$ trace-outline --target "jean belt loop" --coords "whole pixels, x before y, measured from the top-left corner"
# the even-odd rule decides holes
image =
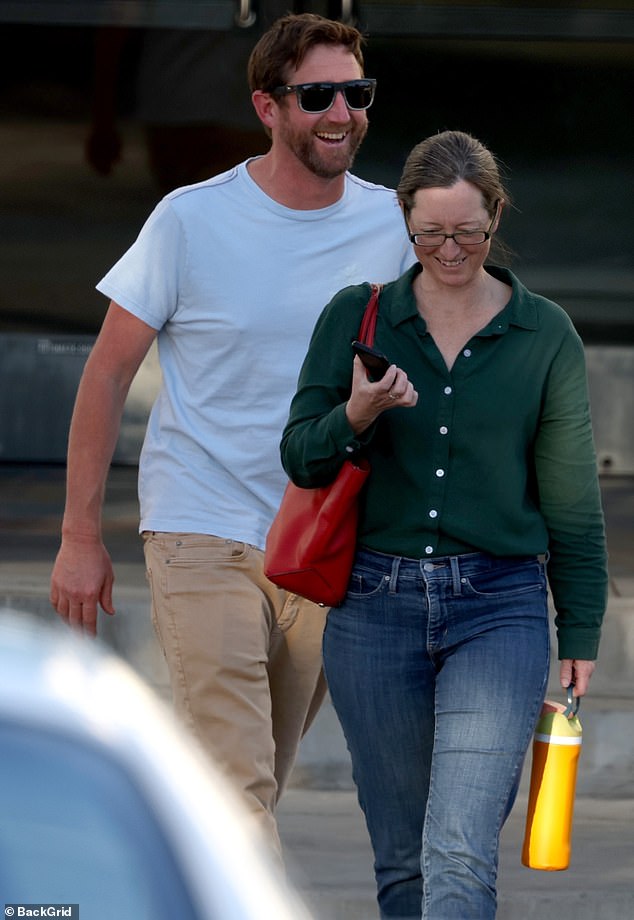
[[[397,585],[398,577],[401,561],[401,557],[394,557],[392,563],[389,586],[389,593],[394,594],[397,590]]]
[[[461,590],[459,556],[450,556],[450,562],[452,578],[453,595],[460,595]]]

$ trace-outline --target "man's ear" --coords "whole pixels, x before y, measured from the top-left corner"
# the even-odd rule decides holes
[[[252,93],[252,100],[257,116],[265,127],[270,131],[277,119],[278,105],[271,94],[260,90],[257,90]]]

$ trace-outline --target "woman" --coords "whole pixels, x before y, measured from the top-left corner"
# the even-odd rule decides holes
[[[544,698],[549,664],[547,577],[555,607],[562,687],[574,682],[576,696],[585,694],[596,658],[607,585],[605,541],[581,342],[562,308],[527,290],[511,272],[485,263],[507,199],[493,154],[471,136],[450,130],[422,141],[409,155],[397,192],[418,263],[382,290],[375,344],[393,363],[380,381],[373,382],[351,349],[369,293],[369,285],[352,286],[336,294],[316,326],[282,442],[283,465],[296,484],[309,488],[331,481],[345,458],[361,450],[373,466],[362,503],[356,559],[345,601],[329,613],[324,641],[325,668],[332,699],[351,751],[354,777],[373,845],[381,917],[421,918],[440,920],[495,917],[499,833],[513,803],[525,754]]]

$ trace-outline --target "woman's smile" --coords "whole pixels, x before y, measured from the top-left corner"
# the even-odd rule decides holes
[[[459,258],[451,260],[442,259],[440,256],[435,256],[436,260],[444,267],[448,268],[452,268],[457,267],[463,264],[466,260],[468,256],[463,256]]]

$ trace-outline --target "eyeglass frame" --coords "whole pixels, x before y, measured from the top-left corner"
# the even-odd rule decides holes
[[[314,81],[298,84],[288,84],[277,87],[270,91],[273,96],[284,96],[295,93],[299,109],[306,114],[323,114],[333,108],[338,92],[342,93],[347,108],[351,111],[365,111],[371,107],[374,101],[377,82],[376,78],[360,78],[341,82],[325,81]],[[326,86],[333,89],[332,100],[326,108],[314,111],[304,109],[301,102],[301,91],[318,86]],[[345,89],[350,86],[360,85],[368,83],[372,91],[370,102],[366,106],[356,107],[350,105],[345,93]]]
[[[440,231],[420,231],[416,233],[410,233],[409,238],[410,242],[417,246],[431,249],[443,246],[448,239],[453,239],[456,244],[460,246],[478,246],[483,244],[489,240],[493,234],[492,228],[498,217],[500,198],[495,203],[495,212],[487,230],[458,230],[451,234],[447,234]],[[460,243],[455,239],[456,235],[480,234],[484,234],[484,238],[478,242]],[[441,243],[426,243],[416,242],[415,237],[420,237],[426,233],[432,235],[445,237]]]

